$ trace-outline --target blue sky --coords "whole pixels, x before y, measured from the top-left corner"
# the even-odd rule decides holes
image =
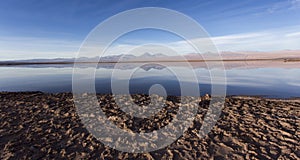
[[[199,22],[211,36],[219,50],[240,51],[252,51],[295,50],[300,49],[300,10],[300,0],[232,0],[178,1],[171,0],[151,1],[132,0],[128,1],[94,0],[95,1],[72,0],[68,1],[54,0],[12,0],[8,1],[2,1],[0,5],[0,60],[40,58],[74,57],[84,39],[93,28],[104,20],[120,12],[130,9],[141,7],[162,7],[172,9],[184,13]],[[153,35],[147,38],[151,40],[157,40],[155,35],[160,36],[160,32],[148,34],[146,32],[143,34],[136,34],[127,38],[128,43],[132,39],[135,41],[143,41],[146,39],[144,35]],[[172,43],[176,45],[178,43],[171,38]]]

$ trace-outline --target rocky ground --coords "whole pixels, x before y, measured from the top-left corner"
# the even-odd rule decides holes
[[[200,139],[198,134],[203,121],[204,117],[208,110],[209,101],[205,97],[198,104],[198,112],[192,126],[188,130],[187,132],[172,144],[162,149],[148,153],[129,153],[123,152],[107,147],[91,135],[81,122],[76,112],[71,93],[48,94],[39,92],[19,92],[15,93],[3,92],[0,95],[0,159],[7,159],[109,159],[226,159],[300,159],[300,100],[284,100],[266,99],[258,97],[226,97],[225,106],[216,124],[208,135]],[[178,97],[168,97],[164,107],[158,114],[147,119],[135,118],[123,112],[115,104],[112,95],[98,95],[98,99],[105,114],[112,121],[119,127],[134,132],[150,132],[165,127],[174,117],[180,106],[180,101]],[[132,95],[133,99],[140,105],[145,105],[149,104],[149,96],[143,95]]]

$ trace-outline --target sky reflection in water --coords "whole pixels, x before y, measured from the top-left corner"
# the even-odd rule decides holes
[[[226,70],[227,80],[227,95],[260,95],[270,97],[279,98],[300,97],[300,68],[252,68],[234,68]],[[71,66],[53,65],[51,66],[28,66],[6,67],[0,67],[1,76],[0,81],[0,91],[39,91],[55,93],[56,92],[72,92],[72,72],[73,68]],[[130,93],[148,93],[151,86],[155,84],[160,84],[165,88],[168,95],[180,95],[180,88],[178,80],[175,75],[166,68],[158,66],[148,66],[141,68],[132,67],[119,69],[117,76],[115,75],[111,78],[113,68],[105,63],[105,67],[100,65],[96,71],[96,91],[99,93],[111,93],[111,80],[115,81],[117,83],[126,80],[126,76],[134,69],[136,69],[129,82],[129,86]],[[194,71],[198,78],[201,94],[210,93],[211,86],[209,70],[202,68],[195,68]],[[174,67],[178,72],[184,74],[191,71],[190,69],[183,67]],[[192,87],[194,82],[189,81],[191,78],[186,76],[184,80],[185,85]],[[83,71],[82,78],[88,78]]]

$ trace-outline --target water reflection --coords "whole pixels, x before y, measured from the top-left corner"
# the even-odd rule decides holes
[[[300,97],[300,67],[297,63],[269,62],[242,62],[225,63],[227,79],[227,95],[259,95],[271,97],[281,97],[285,98],[292,97]],[[186,72],[191,72],[191,70],[179,63],[168,63],[164,65],[150,64],[145,65],[135,64],[118,64],[117,66],[113,63],[104,63],[98,65],[95,76],[96,90],[99,93],[111,93],[111,81],[120,82],[125,80],[124,77],[129,74],[132,70],[136,70],[130,80],[130,93],[148,93],[151,86],[155,84],[161,84],[166,90],[169,95],[180,95],[180,87],[177,77],[169,71],[167,66],[171,66],[184,76]],[[20,66],[0,67],[1,78],[0,79],[0,91],[32,91],[55,92],[72,92],[72,75],[73,65],[69,64],[67,65],[32,65]],[[196,75],[199,83],[201,94],[210,93],[211,85],[211,77],[205,63],[191,63],[192,70]],[[183,81],[188,86],[194,86],[187,75]],[[82,67],[82,78],[85,78],[84,69],[88,69],[89,64],[79,66]],[[118,75],[111,78],[113,69],[118,69]],[[221,68],[211,68],[217,70]]]

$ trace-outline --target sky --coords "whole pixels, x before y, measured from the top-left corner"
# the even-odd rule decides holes
[[[75,57],[82,43],[86,37],[98,24],[120,12],[141,7],[159,7],[171,9],[182,13],[196,20],[208,33],[219,51],[261,51],[268,52],[282,50],[300,50],[300,0],[208,0],[188,0],[184,1],[164,0],[143,1],[139,0],[118,1],[106,0],[93,0],[89,1],[79,0],[62,1],[60,0],[10,0],[10,1],[0,1],[0,60],[32,59],[35,58],[66,58]],[[177,51],[183,53],[187,53],[191,51],[180,45],[182,41],[173,35],[151,30],[147,30],[126,35],[119,39],[117,43],[112,50],[116,54],[124,53],[124,48],[131,48],[144,43],[162,43],[170,46],[174,46]]]

